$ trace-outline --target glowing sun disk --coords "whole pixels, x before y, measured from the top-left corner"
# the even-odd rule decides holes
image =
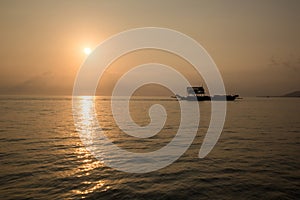
[[[90,48],[86,47],[87,48],[83,48],[85,49],[83,50],[86,55],[89,55],[92,51]]]

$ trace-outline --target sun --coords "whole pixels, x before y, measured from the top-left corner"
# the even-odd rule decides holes
[[[87,47],[83,49],[83,52],[87,55],[88,55],[93,51],[88,47]]]

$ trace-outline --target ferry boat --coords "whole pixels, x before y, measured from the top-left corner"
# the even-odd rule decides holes
[[[239,95],[217,95],[211,96],[205,95],[205,91],[204,87],[200,86],[201,87],[187,87],[187,96],[181,96],[177,94],[176,93],[175,97],[180,100],[195,101],[234,101],[237,97],[238,99]]]

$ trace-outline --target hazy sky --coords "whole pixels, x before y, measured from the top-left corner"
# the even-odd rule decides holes
[[[71,94],[76,73],[86,56],[83,52],[83,48],[88,47],[94,48],[102,41],[112,35],[128,29],[149,26],[170,28],[184,33],[197,40],[207,50],[214,60],[222,73],[226,88],[229,93],[238,93],[244,96],[267,95],[278,95],[300,89],[300,0],[294,0],[227,0],[211,1],[189,0],[117,0],[113,1],[69,0],[0,0],[0,23],[1,27],[0,40],[0,94]],[[183,61],[174,62],[177,58],[169,59],[156,52],[142,52],[119,60],[111,68],[106,79],[108,85],[110,79],[122,72],[117,67],[161,59],[182,68],[186,67]],[[149,55],[158,57],[149,59]]]

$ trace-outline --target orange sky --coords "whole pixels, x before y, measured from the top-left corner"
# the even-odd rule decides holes
[[[0,52],[0,94],[36,94],[67,95],[71,94],[76,73],[86,56],[82,49],[88,46],[92,48],[96,47],[100,42],[116,33],[132,28],[149,26],[170,28],[189,35],[205,47],[216,63],[222,73],[226,89],[230,93],[238,93],[244,96],[267,95],[279,95],[295,90],[299,90],[300,76],[300,15],[299,11],[300,1],[295,0],[269,1],[242,1],[238,0],[220,1],[179,0],[151,1],[142,0],[108,1],[45,0],[41,1],[35,0],[20,1],[14,0],[2,0],[0,4],[0,20],[1,28],[0,41],[1,45]],[[107,85],[113,84],[113,78],[124,72],[119,67],[156,60],[166,63],[179,69],[188,67],[187,63],[171,56],[153,52],[136,52],[136,55],[128,55],[128,58],[122,58],[113,65],[104,78]],[[197,77],[190,76],[192,84],[198,82]],[[151,55],[156,58],[150,57],[144,55]]]

